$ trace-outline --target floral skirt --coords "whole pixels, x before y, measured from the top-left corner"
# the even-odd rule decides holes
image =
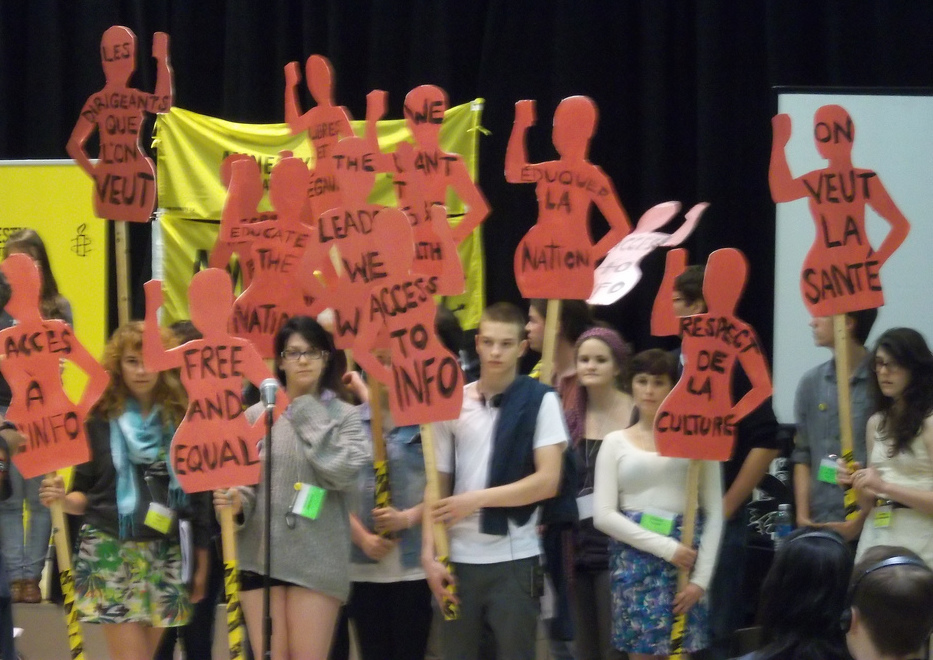
[[[612,643],[615,648],[626,652],[661,655],[670,655],[671,630],[674,618],[672,611],[677,582],[677,568],[669,562],[655,555],[635,549],[624,543],[611,539],[609,564],[612,607]],[[688,613],[683,648],[685,652],[693,652],[707,647],[709,642],[708,606],[705,596]],[[678,515],[673,538],[680,541],[682,518]],[[624,511],[623,515],[638,523],[641,517],[641,513]],[[702,529],[702,519],[698,516],[695,539],[699,539]]]
[[[110,624],[135,622],[157,627],[174,627],[188,624],[192,611],[188,588],[182,580],[182,554],[177,540],[123,541],[85,523],[80,532],[78,550],[74,565],[75,603],[81,621]]]

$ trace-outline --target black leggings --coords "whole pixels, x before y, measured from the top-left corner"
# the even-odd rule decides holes
[[[423,660],[431,627],[432,611],[431,603],[432,595],[425,579],[387,583],[353,582],[347,609],[348,616],[354,622],[362,660]]]

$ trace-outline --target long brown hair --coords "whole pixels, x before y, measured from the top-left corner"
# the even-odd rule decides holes
[[[113,419],[124,413],[127,398],[131,398],[130,392],[123,378],[121,361],[127,350],[142,351],[143,323],[138,320],[121,325],[114,333],[104,349],[102,365],[110,376],[110,383],[94,408],[95,415],[107,419]],[[162,422],[177,427],[184,416],[187,408],[187,395],[176,370],[167,370],[159,373],[159,377],[153,392],[153,401],[161,406]],[[160,328],[162,344],[167,349],[179,345],[175,335],[168,329]]]
[[[35,262],[40,271],[42,282],[40,294],[40,313],[43,318],[66,320],[67,301],[59,292],[57,282],[52,272],[47,251],[43,241],[35,230],[28,228],[23,228],[10,235],[4,245],[3,258],[7,258],[10,254],[23,253],[31,257]]]

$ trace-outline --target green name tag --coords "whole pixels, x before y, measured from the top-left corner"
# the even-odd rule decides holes
[[[836,485],[837,467],[835,461],[829,458],[821,460],[817,476],[817,479],[821,482]]]
[[[669,536],[673,532],[674,526],[674,518],[665,516],[665,514],[651,513],[646,512],[642,516],[639,524],[644,528],[648,530],[662,535]]]
[[[295,483],[296,495],[292,508],[292,512],[297,515],[313,520],[317,519],[323,505],[326,494],[326,490],[322,488],[308,484],[300,483]]]

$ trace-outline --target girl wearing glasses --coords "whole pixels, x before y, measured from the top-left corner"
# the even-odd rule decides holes
[[[929,564],[933,565],[933,356],[922,335],[911,328],[893,328],[880,335],[874,351],[875,378],[871,381],[878,412],[869,419],[866,432],[867,467],[857,466],[852,472],[841,466],[836,479],[841,486],[857,488],[862,515],[867,517],[858,545],[856,561],[871,547],[882,545],[903,546],[917,553]]]
[[[272,659],[326,659],[340,605],[348,599],[350,539],[347,494],[356,487],[359,469],[371,462],[370,450],[356,409],[348,402],[330,335],[311,317],[297,316],[288,320],[275,336],[276,374],[291,403],[274,424],[272,431],[271,531],[273,542],[271,557],[271,616],[273,620],[271,651]],[[265,510],[265,485],[214,491],[215,508],[232,506],[239,526],[238,547],[240,574],[240,599],[254,656],[261,657],[263,638],[262,604]],[[260,403],[245,411],[251,424],[264,412]],[[265,446],[259,454],[265,460]]]

